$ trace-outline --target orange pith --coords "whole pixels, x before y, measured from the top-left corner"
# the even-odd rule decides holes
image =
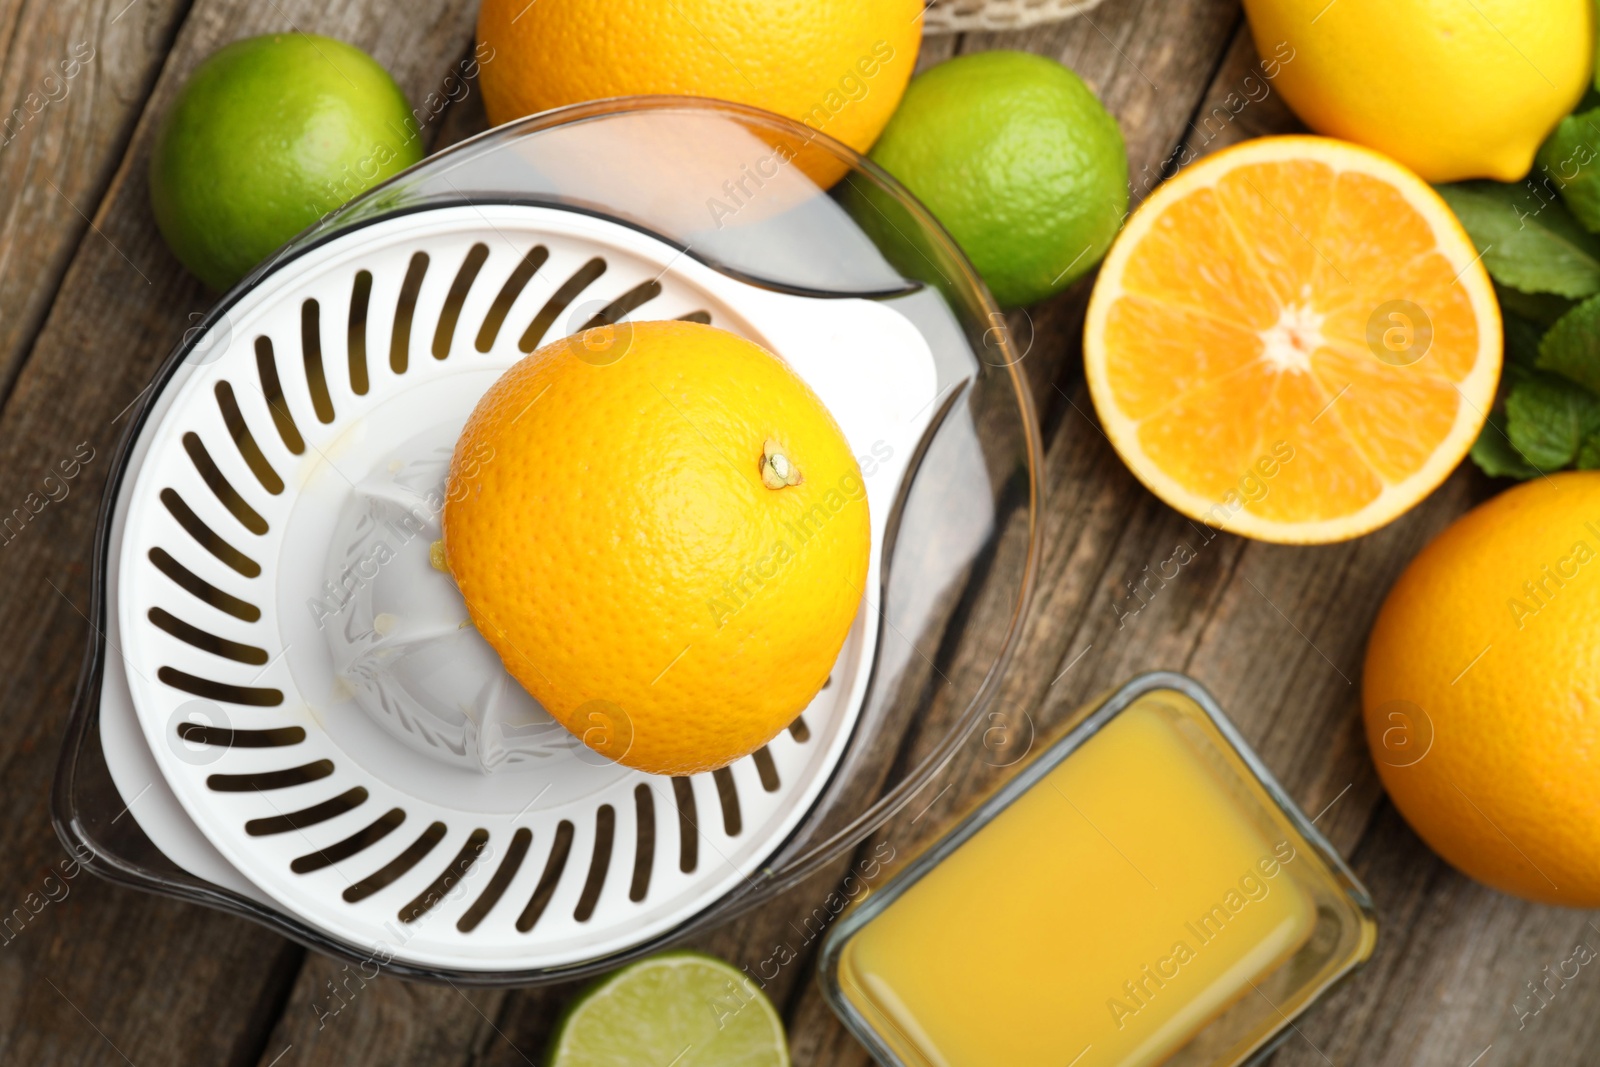
[[[1102,268],[1085,328],[1086,375],[1107,435],[1138,477],[1179,511],[1245,535],[1285,542],[1331,541],[1356,536],[1396,517],[1432,490],[1468,450],[1492,402],[1502,356],[1498,311],[1478,255],[1441,199],[1415,175],[1375,152],[1320,137],[1277,137],[1248,142],[1198,162],[1162,187],[1136,212]]]

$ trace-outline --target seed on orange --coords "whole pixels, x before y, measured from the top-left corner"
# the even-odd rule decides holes
[[[1107,437],[1137,477],[1163,500],[1188,516],[1245,536],[1283,543],[1320,543],[1352,538],[1393,520],[1431,492],[1466,455],[1492,404],[1501,365],[1501,321],[1489,279],[1469,238],[1441,198],[1417,176],[1380,153],[1332,139],[1287,135],[1250,141],[1201,160],[1160,187],[1131,218],[1101,268],[1085,326],[1085,376]]]

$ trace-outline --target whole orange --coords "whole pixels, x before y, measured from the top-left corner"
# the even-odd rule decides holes
[[[922,0],[624,0],[482,0],[478,24],[479,41],[493,51],[481,66],[481,84],[489,120],[497,124],[539,111],[588,100],[635,94],[678,94],[716,98],[753,105],[802,122],[863,152],[871,146],[895,109],[915,66],[920,42]]]
[[[1427,844],[1460,870],[1500,890],[1533,900],[1586,908],[1600,907],[1600,472],[1572,472],[1531,480],[1504,493],[1458,519],[1419,554],[1389,592],[1370,637],[1362,689],[1367,735],[1380,776],[1399,810]]]
[[[709,326],[672,320],[603,327],[545,346],[509,369],[476,406],[455,448],[443,517],[445,559],[476,625],[511,672],[555,718],[602,755],[649,773],[682,775],[720,767],[756,750],[789,724],[826,682],[862,600],[870,546],[868,506],[860,470],[843,434],[817,396],[784,362],[748,340]]]

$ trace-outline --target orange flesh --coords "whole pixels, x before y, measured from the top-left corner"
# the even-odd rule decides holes
[[[1479,359],[1480,335],[1474,307],[1427,219],[1391,184],[1358,171],[1338,171],[1320,160],[1296,159],[1239,165],[1216,182],[1171,203],[1132,249],[1104,326],[1105,376],[1122,414],[1136,424],[1138,441],[1151,462],[1188,491],[1211,500],[1223,499],[1282,441],[1294,448],[1294,460],[1277,467],[1266,494],[1241,506],[1270,522],[1301,522],[1350,515],[1420,470],[1455,427],[1463,397],[1457,388]],[[1367,341],[1368,321],[1379,306],[1399,298],[1424,308],[1432,326],[1432,343],[1418,361],[1400,367],[1376,358]]]

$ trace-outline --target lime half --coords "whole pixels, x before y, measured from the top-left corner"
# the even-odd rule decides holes
[[[586,991],[568,1010],[554,1038],[550,1060],[554,1067],[786,1067],[790,1062],[782,1023],[770,1001],[746,974],[722,960],[690,951],[662,954],[623,968]]]

